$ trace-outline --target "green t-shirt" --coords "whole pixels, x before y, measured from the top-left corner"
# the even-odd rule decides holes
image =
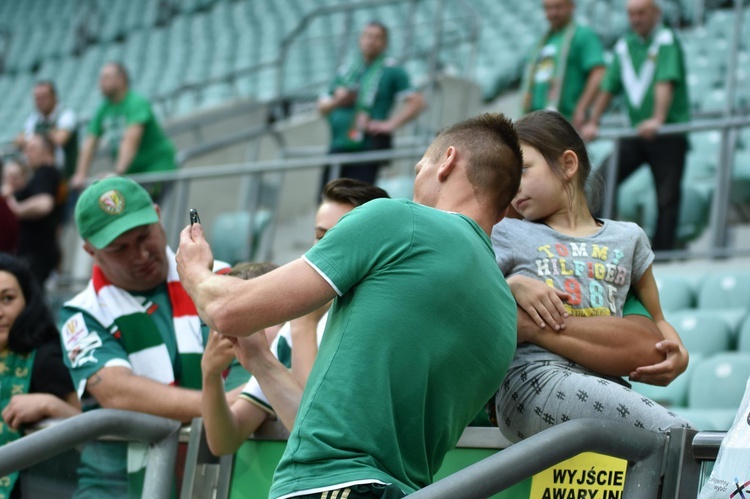
[[[400,94],[411,90],[409,78],[405,70],[394,65],[393,61],[386,59],[383,68],[372,107],[369,113],[371,120],[387,120]],[[328,116],[332,139],[331,148],[336,149],[345,149],[353,147],[347,140],[347,133],[351,127],[355,116],[355,106],[339,107],[331,111]],[[330,88],[331,95],[338,86],[346,86],[344,81],[351,68],[340,69]],[[364,70],[358,81],[366,80],[373,69],[373,64]],[[355,150],[366,150],[370,148],[369,141],[366,139],[363,145]]]
[[[103,137],[110,148],[113,158],[117,157],[120,144],[125,131],[130,125],[142,125],[144,129],[139,148],[126,173],[131,174],[172,170],[176,168],[174,147],[157,122],[150,104],[146,98],[132,91],[128,91],[124,98],[119,103],[114,103],[108,100],[102,102],[88,127],[88,132],[97,137]]]
[[[589,73],[598,66],[604,66],[604,53],[602,44],[597,34],[587,26],[576,26],[569,50],[565,69],[563,86],[557,110],[569,120],[571,120],[579,99],[583,93]],[[544,44],[538,51],[532,72],[533,78],[531,89],[531,111],[546,109],[549,105],[548,100],[550,85],[559,70],[558,61],[566,35],[566,27],[550,34]]]
[[[430,484],[446,453],[455,446],[462,432],[500,386],[516,348],[516,306],[509,289],[496,265],[490,239],[475,222],[465,216],[433,209],[405,200],[377,199],[346,214],[303,258],[338,292],[286,449],[274,477],[270,498],[348,483],[380,481],[397,485],[406,493]]]
[[[652,118],[654,110],[654,87],[656,82],[671,82],[674,86],[673,98],[665,123],[682,123],[690,121],[690,112],[683,51],[678,38],[672,29],[664,26],[656,28],[648,38],[644,39],[632,31],[627,32],[616,44],[613,53],[613,58],[607,69],[601,85],[601,89],[614,95],[624,91],[632,126],[636,126],[643,121]]]

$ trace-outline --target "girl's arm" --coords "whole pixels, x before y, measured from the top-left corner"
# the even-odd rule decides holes
[[[202,413],[208,445],[212,453],[217,456],[234,453],[248,437],[266,419],[267,413],[247,400],[240,398],[236,399],[230,407],[225,393],[222,373],[228,366],[234,357],[232,343],[215,331],[211,331],[202,360],[203,384],[201,400]]]
[[[664,354],[665,358],[662,362],[652,365],[639,367],[630,374],[631,380],[658,385],[667,385],[687,368],[689,360],[689,355],[683,344],[676,330],[665,320],[661,309],[657,285],[653,275],[651,264],[641,278],[633,287],[634,292],[641,302],[647,309],[663,336],[664,340],[657,343],[656,348]]]

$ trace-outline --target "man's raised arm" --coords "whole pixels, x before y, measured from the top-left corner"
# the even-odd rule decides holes
[[[280,324],[313,311],[334,298],[336,293],[331,284],[327,281],[308,263],[301,258],[267,274],[248,281],[214,274],[210,271],[213,260],[211,249],[205,238],[201,225],[197,223],[182,230],[177,258],[178,270],[183,286],[193,300],[200,315],[209,327],[227,336],[247,336],[266,327]]]

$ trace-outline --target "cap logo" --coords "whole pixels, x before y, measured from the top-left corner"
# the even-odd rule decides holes
[[[99,199],[99,207],[106,213],[110,215],[118,215],[123,212],[125,205],[125,200],[122,194],[116,190],[111,190],[102,194]]]

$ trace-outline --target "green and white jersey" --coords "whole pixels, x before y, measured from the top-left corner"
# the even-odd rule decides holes
[[[144,129],[139,148],[127,172],[129,174],[172,170],[176,168],[175,155],[175,148],[158,123],[148,100],[136,92],[129,91],[120,102],[114,103],[108,100],[102,102],[88,126],[88,132],[97,137],[102,137],[109,147],[113,158],[117,157],[120,144],[126,129],[132,125],[142,125]]]
[[[377,199],[357,208],[345,216],[303,257],[338,293],[330,311],[326,330],[303,396],[295,424],[282,459],[276,471],[270,497],[282,498],[363,483],[394,483],[408,494],[431,483],[447,452],[454,447],[464,429],[500,386],[516,347],[516,304],[496,264],[489,236],[469,217],[441,211],[405,200]]]
[[[669,82],[673,84],[674,91],[671,105],[665,123],[682,123],[690,120],[690,112],[683,51],[678,38],[673,30],[665,26],[657,26],[648,38],[642,38],[631,30],[616,42],[613,52],[613,59],[609,65],[602,82],[601,89],[614,95],[624,92],[631,122],[633,127],[653,116],[654,108],[654,88],[656,83]]]
[[[282,327],[270,346],[273,355],[287,368],[291,368],[293,343],[291,333],[291,328],[290,323],[286,323]],[[251,377],[241,392],[240,397],[253,403],[273,415],[276,414],[255,377]],[[320,345],[328,318],[328,313],[325,313],[317,324],[317,344]]]

